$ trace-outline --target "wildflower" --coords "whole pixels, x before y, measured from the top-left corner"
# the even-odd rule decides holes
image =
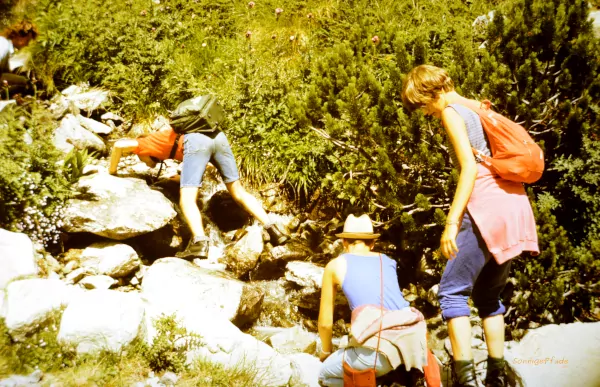
[[[3,80],[2,83],[4,87],[8,87],[8,81],[7,80]]]
[[[255,2],[251,1],[248,3],[248,7],[251,9],[254,8],[255,4]]]
[[[290,41],[294,41],[295,40],[295,36],[293,35],[291,36],[290,37]]]
[[[181,46],[181,48],[185,48],[185,44],[182,43]]]
[[[204,44],[203,42],[201,46],[203,47],[206,47],[207,44],[204,42]]]
[[[252,35],[252,32],[248,30],[249,31],[246,31],[245,35],[247,39],[250,39]]]
[[[372,43],[376,45],[379,44],[380,40],[380,38],[376,35],[371,38]]]
[[[315,16],[311,13],[308,13],[307,16],[308,19],[313,19],[314,17]]]
[[[141,16],[146,16],[147,15],[147,11],[146,10],[142,10],[140,13]]]
[[[155,26],[154,28],[153,26],[151,30],[153,31],[151,32],[153,32],[157,31],[156,30]]]
[[[160,0],[152,0],[154,4],[160,4]]]
[[[283,9],[279,8],[276,8],[275,13],[277,17],[283,12]]]

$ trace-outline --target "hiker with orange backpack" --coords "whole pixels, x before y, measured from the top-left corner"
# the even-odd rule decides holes
[[[203,116],[210,117],[211,113],[193,111],[195,102],[205,102],[207,95],[182,102],[179,107],[189,110],[188,122],[194,123],[180,133],[175,132],[176,123],[173,116],[170,121],[172,127],[135,139],[122,139],[115,142],[110,159],[109,174],[116,174],[119,161],[122,155],[129,152],[133,153],[150,168],[154,168],[158,162],[168,159],[175,159],[183,162],[180,184],[180,206],[187,224],[192,232],[192,236],[185,250],[176,254],[177,257],[191,260],[195,258],[207,259],[209,251],[209,241],[205,234],[197,199],[203,176],[209,162],[216,166],[223,179],[225,184],[233,199],[261,223],[269,234],[271,243],[276,246],[285,243],[288,238],[270,219],[259,201],[244,189],[241,184],[235,159],[225,133],[216,126],[212,128],[200,128],[201,131],[194,132],[189,130],[206,121]],[[187,119],[185,115],[177,116],[177,120]]]
[[[405,80],[402,95],[405,106],[410,110],[422,109],[425,114],[441,119],[451,144],[449,151],[453,163],[460,168],[460,176],[441,239],[441,253],[449,260],[442,276],[438,293],[443,318],[447,323],[453,354],[455,375],[459,386],[471,387],[478,386],[471,347],[470,309],[467,302],[470,295],[481,316],[488,352],[485,387],[501,387],[506,385],[504,357],[504,306],[499,299],[508,279],[511,259],[526,251],[539,255],[535,218],[522,182],[533,182],[539,178],[543,169],[543,153],[522,127],[489,109],[489,105],[462,97],[454,89],[453,81],[444,69],[428,65],[421,65],[411,70]]]

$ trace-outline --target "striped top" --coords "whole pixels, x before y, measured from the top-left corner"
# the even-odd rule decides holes
[[[491,156],[491,153],[488,141],[480,120],[479,115],[465,106],[458,104],[450,104],[449,107],[453,108],[461,117],[464,120],[468,136],[471,146],[487,156]],[[452,146],[449,147],[449,152],[453,165],[460,169],[460,166],[455,151]]]

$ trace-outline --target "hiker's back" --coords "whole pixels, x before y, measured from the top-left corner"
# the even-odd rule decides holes
[[[342,288],[352,310],[363,305],[381,305],[380,296],[381,292],[380,283],[380,263],[379,256],[366,256],[347,253],[342,256],[346,261],[346,273],[342,284]],[[404,298],[399,287],[396,271],[396,262],[382,253],[382,265],[384,281],[384,307],[389,310],[399,310],[410,305]]]

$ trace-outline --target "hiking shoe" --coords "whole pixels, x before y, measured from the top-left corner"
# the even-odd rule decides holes
[[[208,259],[209,245],[209,240],[204,237],[192,237],[189,242],[188,245],[184,251],[176,253],[176,257],[182,258],[188,260],[192,260],[195,258],[204,259]]]
[[[452,387],[478,387],[479,385],[477,381],[475,367],[473,360],[461,360],[457,361],[454,361],[455,382]]]
[[[270,237],[270,241],[273,246],[277,246],[282,244],[286,242],[289,238],[280,231],[276,224],[272,224],[265,227],[265,228],[268,233]]]
[[[506,383],[505,364],[504,359],[497,359],[488,357],[487,365],[487,369],[485,381],[485,387],[504,387],[508,384]]]

